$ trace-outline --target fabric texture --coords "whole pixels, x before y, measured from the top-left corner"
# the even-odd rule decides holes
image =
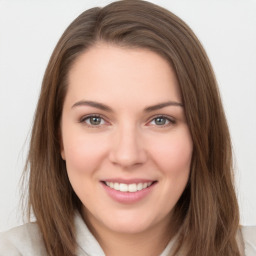
[[[40,231],[36,223],[29,223],[12,229],[6,232],[0,233],[0,256],[44,256],[48,256],[41,236]],[[77,212],[74,219],[75,223],[76,232],[78,247],[77,252],[77,256],[105,256],[104,252],[95,238],[91,233],[81,217]],[[244,256],[256,256],[256,226],[252,227],[241,227],[241,231],[238,237],[239,242],[244,252]],[[174,241],[172,239],[160,256],[167,256],[171,249],[173,245]]]

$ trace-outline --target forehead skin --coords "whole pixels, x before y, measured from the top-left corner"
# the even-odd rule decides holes
[[[122,104],[122,108],[131,107],[127,101],[132,97],[133,102],[140,102],[144,105],[150,105],[171,100],[181,102],[181,98],[178,81],[175,73],[168,62],[159,55],[147,49],[138,48],[134,49],[128,48],[124,48],[104,43],[98,43],[80,55],[73,65],[69,73],[68,80],[68,86],[69,98],[72,98],[72,102],[87,96],[94,100],[100,99],[103,102],[109,103],[109,96],[113,97],[117,102],[119,99],[119,108]]]

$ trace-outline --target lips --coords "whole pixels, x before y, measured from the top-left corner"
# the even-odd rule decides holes
[[[127,203],[135,203],[145,198],[153,192],[155,185],[159,182],[152,180],[143,180],[139,179],[127,180],[113,179],[115,180],[107,180],[101,181],[103,187],[107,194],[115,201],[126,204]]]
[[[117,191],[126,192],[131,192],[131,193],[139,191],[148,187],[152,185],[153,182],[145,182],[128,184],[115,182],[105,182],[106,185],[111,188]]]

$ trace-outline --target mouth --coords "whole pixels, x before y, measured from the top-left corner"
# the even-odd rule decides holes
[[[128,180],[124,179],[109,179],[107,180],[102,180],[101,183],[107,195],[115,201],[122,204],[132,204],[140,201],[144,199],[148,198],[149,195],[153,193],[155,186],[158,182],[159,181],[140,179],[132,179]]]
[[[103,184],[108,187],[112,189],[117,191],[124,192],[134,193],[148,188],[157,182],[158,181],[153,181],[133,183],[127,184],[128,183],[123,183],[108,181],[102,181]]]

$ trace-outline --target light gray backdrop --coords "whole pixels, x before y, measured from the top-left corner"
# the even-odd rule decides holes
[[[54,0],[37,1],[33,0],[0,0],[0,231],[8,229],[21,223],[21,213],[19,209],[19,192],[18,185],[27,152],[27,144],[26,139],[29,135],[35,108],[44,71],[51,53],[57,41],[70,22],[84,10],[94,6],[102,6],[112,1]],[[198,36],[206,49],[215,70],[231,132],[236,162],[236,176],[237,190],[241,213],[241,224],[256,224],[256,85],[256,0],[248,0],[154,0],[153,2],[169,9],[186,21]]]

